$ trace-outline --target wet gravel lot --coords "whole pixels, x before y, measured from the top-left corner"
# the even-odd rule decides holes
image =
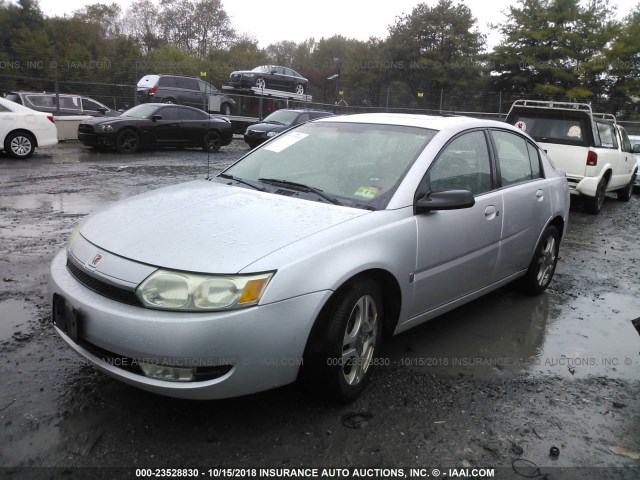
[[[249,150],[240,139],[211,156],[197,150],[166,150],[130,156],[94,152],[71,141],[38,151],[32,159],[18,163],[0,153],[0,474],[7,478],[135,478],[135,468],[199,468],[205,478],[230,476],[207,468],[270,469],[319,468],[347,468],[349,475],[364,473],[370,478],[430,478],[456,476],[457,469],[495,468],[495,478],[640,478],[640,337],[630,321],[640,317],[640,196],[636,193],[628,204],[609,196],[600,215],[591,217],[575,204],[554,280],[548,293],[534,298],[523,296],[514,286],[505,288],[386,342],[379,367],[367,391],[351,405],[327,405],[294,386],[237,399],[203,402],[169,399],[135,389],[99,373],[66,347],[52,327],[46,280],[49,263],[75,225],[88,213],[110,202],[165,185],[213,175]],[[559,456],[550,455],[551,446],[559,448]]]

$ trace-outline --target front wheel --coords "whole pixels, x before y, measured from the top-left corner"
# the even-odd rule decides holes
[[[607,180],[605,176],[597,185],[596,192],[594,197],[583,197],[583,201],[585,209],[588,213],[595,214],[599,213],[604,203],[606,194]]]
[[[617,197],[619,201],[628,202],[631,198],[637,173],[632,175],[630,180],[628,184],[622,189],[617,191]]]
[[[328,310],[325,318],[318,319],[323,323],[315,334],[318,338],[312,339],[306,360],[304,378],[307,385],[310,389],[335,401],[346,402],[353,400],[363,391],[369,381],[381,343],[383,318],[383,303],[380,288],[372,279],[365,277],[353,281],[340,290]]]
[[[225,103],[221,105],[220,113],[223,115],[227,116],[231,115],[231,106],[227,103]]]
[[[303,95],[305,92],[304,85],[300,84],[297,84],[295,88],[295,93],[299,95]]]
[[[259,77],[256,81],[255,86],[260,89],[265,89],[266,87],[266,83],[264,79],[265,78]]]
[[[558,258],[560,235],[558,229],[550,224],[544,232],[536,249],[534,255],[527,272],[523,280],[523,287],[526,292],[533,295],[538,295],[545,291],[552,279],[556,266]]]
[[[203,141],[203,150],[206,152],[215,152],[219,151],[222,142],[221,137],[219,133],[214,131],[211,131],[206,134]]]
[[[137,132],[133,130],[129,129],[125,129],[120,132],[117,137],[116,142],[116,150],[120,153],[133,153],[137,152],[140,147],[140,138]]]

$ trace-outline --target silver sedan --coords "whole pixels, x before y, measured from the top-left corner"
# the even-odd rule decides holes
[[[108,374],[137,387],[174,397],[212,399],[244,395],[299,381],[313,391],[343,402],[353,399],[367,386],[384,336],[402,332],[517,279],[530,294],[541,294],[552,280],[569,211],[569,193],[566,178],[526,134],[507,124],[470,118],[380,114],[365,114],[328,118],[301,125],[251,151],[218,176],[149,192],[115,204],[87,218],[52,262],[49,284],[55,328],[70,347]]]

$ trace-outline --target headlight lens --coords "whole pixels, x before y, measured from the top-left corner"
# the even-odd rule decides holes
[[[112,125],[108,124],[106,125],[98,125],[97,127],[97,131],[100,132],[111,132],[113,129]]]
[[[66,249],[67,247],[67,251],[70,251],[73,245],[80,235],[79,230],[78,228],[75,228],[71,233],[68,239]]]
[[[221,276],[212,276],[186,273],[164,270],[158,270],[148,277],[136,290],[136,294],[146,307],[158,309],[193,311],[209,311],[235,309],[257,305],[266,287],[273,275],[273,272],[251,275]]]
[[[274,137],[278,135],[280,133],[278,132],[272,131],[268,131],[266,134],[267,137]]]

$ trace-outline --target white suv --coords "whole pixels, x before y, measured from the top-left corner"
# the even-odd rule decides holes
[[[534,138],[546,152],[557,167],[565,171],[569,185],[571,194],[581,196],[586,210],[596,215],[603,205],[606,192],[616,191],[619,200],[628,201],[631,195],[638,167],[633,154],[631,144],[624,128],[617,124],[614,115],[594,113],[589,104],[530,100],[518,100],[513,104],[506,121],[516,126]]]

